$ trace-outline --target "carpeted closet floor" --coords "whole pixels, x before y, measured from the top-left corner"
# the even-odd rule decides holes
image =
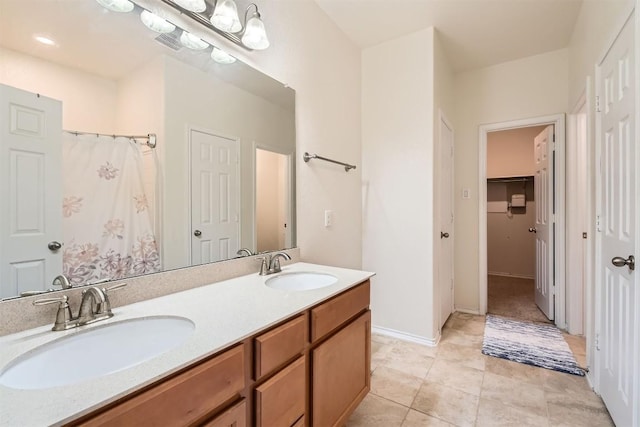
[[[535,304],[535,285],[533,279],[527,279],[511,277],[488,275],[488,313],[501,316],[513,318],[519,320],[551,323],[542,312]]]

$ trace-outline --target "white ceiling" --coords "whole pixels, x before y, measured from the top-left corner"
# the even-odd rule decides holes
[[[580,8],[582,0],[315,0],[337,26],[359,47],[366,48],[432,26],[438,30],[452,67],[455,72],[478,68],[563,48],[568,45]]]

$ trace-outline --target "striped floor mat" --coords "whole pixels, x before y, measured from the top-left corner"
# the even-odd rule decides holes
[[[559,329],[552,325],[518,321],[491,315],[486,315],[486,321],[482,353],[491,356],[540,367],[581,376],[585,374],[582,368],[578,366],[568,345],[564,339]]]

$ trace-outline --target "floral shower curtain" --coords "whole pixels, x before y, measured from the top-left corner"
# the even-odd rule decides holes
[[[148,210],[147,198],[144,192],[142,158],[138,145],[128,138],[96,135],[78,135],[64,131],[63,138],[63,272],[73,285],[85,284],[103,279],[115,279],[159,271],[161,266],[156,242]]]

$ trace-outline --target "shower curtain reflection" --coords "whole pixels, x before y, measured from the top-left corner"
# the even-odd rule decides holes
[[[95,135],[78,135],[68,132],[63,132],[63,233],[64,238],[63,257],[63,272],[74,286],[105,279],[113,280],[131,276],[156,272],[161,270],[159,253],[149,210],[149,199],[156,199],[145,194],[143,162],[140,146],[130,138]]]

